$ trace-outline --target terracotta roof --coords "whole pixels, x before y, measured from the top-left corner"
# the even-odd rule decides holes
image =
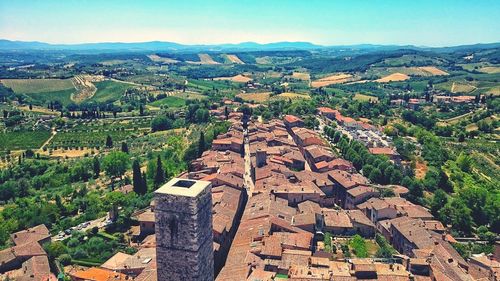
[[[374,148],[369,148],[369,152],[375,155],[399,155],[393,148],[387,147],[372,147]]]
[[[325,225],[329,227],[348,228],[352,228],[353,226],[349,217],[346,211],[340,210],[324,210],[323,212]]]
[[[347,192],[352,196],[355,197],[361,196],[361,195],[369,193],[375,193],[378,191],[374,188],[369,186],[364,185],[360,185],[348,190]]]
[[[319,204],[315,202],[308,200],[298,204],[298,208],[301,213],[317,213],[317,214],[321,213],[321,208]]]
[[[112,270],[119,270],[124,268],[125,261],[132,256],[121,252],[118,252],[104,263],[101,266],[102,268]]]
[[[93,267],[86,270],[85,270],[74,272],[70,274],[72,277],[82,279],[88,281],[106,281],[127,280],[130,278],[126,275],[121,273],[114,272],[106,269],[97,268]]]
[[[155,213],[149,209],[144,212],[140,214],[137,216],[137,220],[140,222],[155,222]]]
[[[302,122],[302,118],[301,120],[300,118],[293,115],[285,115],[284,120],[289,123],[300,122]]]
[[[50,233],[46,226],[43,224],[24,230],[11,234],[11,237],[15,244],[18,245],[24,244],[32,242],[38,242],[42,240],[46,239],[50,237]]]
[[[354,223],[363,224],[368,226],[375,227],[375,226],[371,221],[362,211],[358,210],[348,210],[347,213],[352,223]]]
[[[334,114],[338,113],[338,111],[330,108],[328,107],[319,107],[318,110],[320,113],[330,114]]]
[[[365,184],[367,183],[367,179],[361,175],[359,174],[353,174],[345,171],[339,170],[333,170],[328,172],[328,177],[336,182],[346,189],[349,189],[356,186],[360,184]]]
[[[23,263],[21,269],[18,270],[22,272],[22,276],[14,279],[20,281],[41,281],[56,280],[56,278],[50,271],[49,261],[47,256],[36,256],[29,259]]]

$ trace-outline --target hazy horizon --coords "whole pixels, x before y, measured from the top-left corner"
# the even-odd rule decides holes
[[[339,2],[314,0],[309,2],[280,0],[274,1],[211,1],[207,3],[199,0],[177,2],[149,1],[63,1],[42,1],[30,0],[12,1],[0,0],[0,38],[16,41],[36,41],[54,44],[71,44],[113,42],[133,43],[155,41],[165,41],[191,45],[235,44],[245,42],[269,43],[276,42],[309,42],[323,46],[366,44],[427,46],[434,47],[500,42],[500,1],[487,0],[479,2],[446,0],[440,1],[392,1],[384,0]]]

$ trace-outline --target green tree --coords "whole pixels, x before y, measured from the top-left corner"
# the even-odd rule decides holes
[[[100,162],[98,157],[96,155],[93,159],[93,166],[94,174],[94,178],[98,178],[100,174]]]
[[[381,171],[377,168],[373,168],[373,169],[370,173],[368,177],[370,180],[371,181],[375,183],[381,183],[382,181],[382,175]]]
[[[113,151],[104,157],[103,162],[103,167],[107,175],[112,178],[118,177],[122,177],[125,172],[129,166],[129,157],[126,153],[119,151]]]
[[[349,244],[353,250],[353,251],[358,258],[364,258],[368,257],[368,252],[365,240],[359,235],[357,234],[353,236],[354,237],[350,240]]]
[[[447,195],[443,190],[439,189],[437,189],[434,193],[431,203],[431,213],[436,217],[440,216],[439,215],[439,211],[447,204],[448,200]]]
[[[145,172],[142,172],[142,178],[143,182],[142,185],[144,189],[146,192],[147,194],[148,187],[147,182],[147,178]]]
[[[110,135],[107,135],[106,142],[106,146],[107,148],[111,148],[113,147],[113,143],[112,138]]]
[[[168,130],[172,128],[172,120],[168,118],[165,116],[158,116],[154,118],[151,123],[151,127],[153,132],[159,131]]]
[[[159,187],[165,180],[165,174],[163,168],[162,161],[160,155],[158,155],[157,160],[156,171],[155,175],[154,180],[155,187]]]
[[[63,243],[59,241],[54,241],[56,242],[51,242],[44,245],[44,248],[47,253],[49,260],[53,260],[57,258],[62,255],[67,253],[67,249],[65,245]]]
[[[127,142],[123,141],[121,144],[121,151],[128,154],[129,152],[128,146]]]
[[[200,135],[198,143],[198,157],[201,157],[205,149],[205,139],[204,132],[200,132]]]
[[[141,172],[140,168],[140,164],[138,160],[139,159],[135,159],[132,166],[133,172],[133,185],[134,191],[138,194],[143,195],[147,192],[147,188],[144,185],[144,181],[143,181]]]
[[[453,199],[446,204],[439,212],[440,219],[447,224],[451,224],[453,229],[464,235],[469,235],[472,230],[473,222],[471,214],[471,211],[463,201],[459,199]]]
[[[468,155],[463,152],[461,152],[456,161],[458,166],[462,171],[466,172],[470,172],[472,164],[472,158]]]
[[[330,232],[326,232],[324,236],[324,240],[323,240],[325,248],[325,249],[327,252],[331,252],[332,248],[331,246],[332,246],[331,242],[332,240],[332,236]]]

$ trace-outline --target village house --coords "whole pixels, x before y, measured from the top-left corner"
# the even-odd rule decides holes
[[[325,144],[324,140],[315,132],[311,130],[306,128],[301,128],[295,127],[291,130],[291,134],[294,140],[299,147],[303,148],[311,145],[315,145],[324,146]]]
[[[286,128],[291,129],[295,127],[302,127],[304,124],[302,119],[293,115],[285,115],[285,117],[283,118]]]
[[[346,200],[345,198],[344,204],[342,207],[345,209],[355,209],[357,205],[358,205],[373,197],[377,197],[381,193],[373,187],[365,185],[360,185],[355,187],[348,190],[347,191]]]
[[[324,116],[324,117],[329,119],[332,120],[335,118],[336,114],[338,114],[340,113],[336,110],[332,109],[328,107],[319,107],[318,109],[318,113],[320,116]]]
[[[472,255],[469,259],[469,272],[474,279],[481,280],[496,281],[500,280],[500,263],[494,259],[492,255],[488,256],[484,254],[478,255]]]
[[[347,172],[342,170],[332,170],[327,173],[328,179],[334,183],[331,195],[334,199],[336,204],[340,206],[345,206],[347,199],[347,191],[359,185],[367,184],[368,180],[360,174]]]
[[[370,149],[369,147],[369,152],[374,155],[383,155],[388,157],[394,164],[398,164],[398,166],[401,162],[401,156],[394,148],[388,147],[371,147]]]
[[[14,246],[0,251],[0,277],[4,277],[14,278],[28,274],[35,280],[50,279],[55,281],[55,276],[51,275],[46,252],[42,247],[43,244],[51,241],[51,237],[49,231],[45,225],[42,224],[37,226],[11,234],[11,239],[14,245]]]

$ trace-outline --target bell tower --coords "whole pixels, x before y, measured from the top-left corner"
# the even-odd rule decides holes
[[[158,281],[177,280],[214,281],[212,214],[211,182],[174,178],[155,191],[155,222]]]

